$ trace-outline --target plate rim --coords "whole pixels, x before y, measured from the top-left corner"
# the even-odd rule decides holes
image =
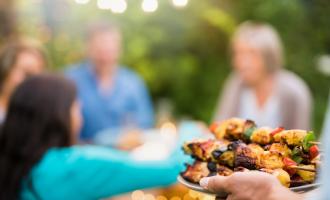
[[[220,193],[215,193],[207,190],[203,188],[198,184],[190,182],[183,178],[182,175],[178,175],[177,179],[179,183],[180,183],[189,188],[190,189],[200,192],[207,193],[205,194],[219,195],[223,196],[228,194],[226,192]],[[302,192],[306,191],[306,192],[311,190],[316,189],[316,188],[321,186],[321,183],[317,182],[309,184],[300,186],[289,188],[287,188],[294,192]]]

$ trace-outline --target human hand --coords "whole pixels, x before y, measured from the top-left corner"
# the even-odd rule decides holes
[[[223,176],[217,176],[204,178],[200,181],[200,185],[204,188],[211,191],[216,193],[225,191],[229,194],[226,200],[279,200],[283,199],[298,200],[303,199],[303,197],[290,191],[289,189],[282,186],[275,176],[266,173],[254,171],[248,172],[236,172],[230,176],[225,177]]]
[[[132,131],[131,131],[123,133],[122,137],[121,135],[120,137],[117,144],[117,148],[122,150],[129,151],[141,145],[142,145],[142,134],[140,131],[136,130]]]

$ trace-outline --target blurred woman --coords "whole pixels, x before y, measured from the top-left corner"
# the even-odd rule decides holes
[[[322,163],[319,172],[317,183],[321,183],[319,187],[307,193],[301,194],[295,193],[280,183],[275,176],[262,172],[257,171],[241,172],[237,172],[230,176],[225,177],[223,176],[215,176],[201,179],[200,183],[202,187],[215,193],[226,191],[229,195],[226,199],[235,200],[239,200],[243,199],[248,200],[280,200],[284,199],[297,200],[328,200],[330,196],[330,173],[329,169],[330,165],[330,146],[326,145],[330,140],[330,97],[328,100],[328,106],[323,127],[322,140],[321,138],[322,147]]]
[[[228,79],[223,90],[215,116],[216,120],[221,120],[232,117],[240,117],[254,120],[261,126],[270,126],[272,127],[283,126],[288,129],[292,129],[296,128],[310,130],[311,123],[310,118],[311,118],[312,102],[310,92],[303,80],[293,73],[283,69],[283,53],[281,41],[276,31],[270,25],[251,22],[246,22],[239,26],[233,37],[232,44],[232,64],[235,72]]]
[[[42,72],[47,65],[47,61],[45,52],[39,43],[35,41],[29,40],[18,40],[16,41],[10,42],[3,47],[0,52],[0,124],[3,120],[7,110],[7,106],[11,95],[15,88],[19,84],[27,77]]]
[[[175,181],[185,159],[179,148],[169,159],[157,162],[139,162],[134,160],[126,153],[106,148],[90,146],[75,146],[82,123],[80,110],[74,83],[61,77],[48,75],[42,75],[28,79],[19,86],[12,96],[7,114],[0,137],[0,199],[81,199],[99,199],[141,188],[171,184]]]

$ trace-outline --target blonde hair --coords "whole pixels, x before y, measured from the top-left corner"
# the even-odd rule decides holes
[[[246,42],[261,52],[262,57],[266,67],[271,72],[273,72],[284,66],[283,49],[282,42],[277,31],[270,25],[265,23],[260,23],[249,21],[240,24],[233,36],[232,41],[232,45],[239,40]]]

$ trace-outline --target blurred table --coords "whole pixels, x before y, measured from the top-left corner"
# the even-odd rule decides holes
[[[154,129],[145,131],[142,138],[143,144],[136,148],[131,151],[131,155],[134,159],[138,160],[151,161],[164,160],[168,158],[178,145],[182,145],[182,142],[186,139],[178,137],[180,134],[193,135],[199,138],[202,137],[207,138],[212,137],[208,132],[208,128],[199,122],[193,121],[183,121],[176,126],[174,123],[168,122],[164,123],[159,129]],[[160,188],[149,190],[137,190],[127,194],[112,198],[110,200],[214,200],[215,197],[208,195],[203,194],[190,190],[180,184],[175,184],[171,186],[166,188]]]

